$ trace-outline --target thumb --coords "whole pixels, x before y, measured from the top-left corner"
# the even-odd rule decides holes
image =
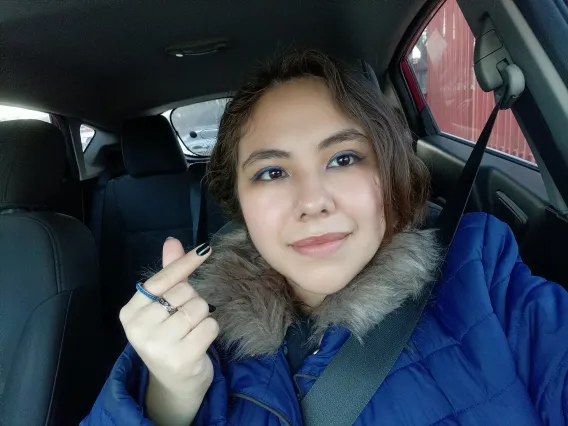
[[[168,265],[184,256],[185,254],[184,248],[179,240],[169,237],[165,242],[163,246],[162,264],[163,268],[167,267]]]

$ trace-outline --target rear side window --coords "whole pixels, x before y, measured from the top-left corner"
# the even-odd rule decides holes
[[[38,111],[16,107],[0,105],[0,121],[5,121],[23,119],[34,119],[44,121],[48,123],[51,123],[50,115],[46,113]]]
[[[189,154],[199,156],[209,156],[213,147],[217,140],[217,135],[220,121],[228,101],[226,98],[196,103],[181,107],[172,110],[169,116],[171,123]]]
[[[423,31],[409,55],[408,62],[413,70],[425,100],[439,128],[442,132],[475,142],[479,136],[495,104],[493,94],[484,92],[478,85],[473,67],[474,37],[458,5],[456,0],[446,0]],[[499,112],[488,146],[499,151],[533,163],[535,159],[512,112],[508,110]]]
[[[95,135],[95,130],[92,128],[84,124],[80,126],[80,135],[83,153],[86,150],[89,144]]]

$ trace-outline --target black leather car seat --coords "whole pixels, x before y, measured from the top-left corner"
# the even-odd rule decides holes
[[[45,210],[45,203],[58,192],[66,169],[65,143],[61,132],[53,125],[38,120],[16,120],[0,123],[0,425],[15,426],[76,425],[88,412],[104,380],[98,361],[101,348],[101,322],[100,285],[95,244],[89,231],[78,219]]]

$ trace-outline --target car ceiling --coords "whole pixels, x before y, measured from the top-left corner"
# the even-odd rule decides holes
[[[226,1],[206,0],[176,1],[100,0],[95,2],[83,0],[62,1],[9,0],[0,2],[0,103],[25,106],[84,119],[92,124],[111,129],[124,118],[147,114],[196,97],[225,94],[239,87],[245,75],[263,59],[291,47],[320,49],[348,60],[364,59],[381,75],[386,69],[399,42],[407,28],[426,0],[282,1]],[[177,58],[164,53],[168,46],[209,37],[228,37],[234,45],[228,50],[206,56]]]

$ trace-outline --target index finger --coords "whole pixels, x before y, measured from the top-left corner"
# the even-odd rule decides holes
[[[143,288],[150,293],[158,297],[162,295],[168,290],[177,284],[183,281],[187,281],[187,277],[193,273],[211,254],[211,247],[207,244],[203,244],[193,250],[176,260],[175,260],[144,283]],[[153,300],[137,291],[131,300],[131,302],[140,307],[152,303]]]

